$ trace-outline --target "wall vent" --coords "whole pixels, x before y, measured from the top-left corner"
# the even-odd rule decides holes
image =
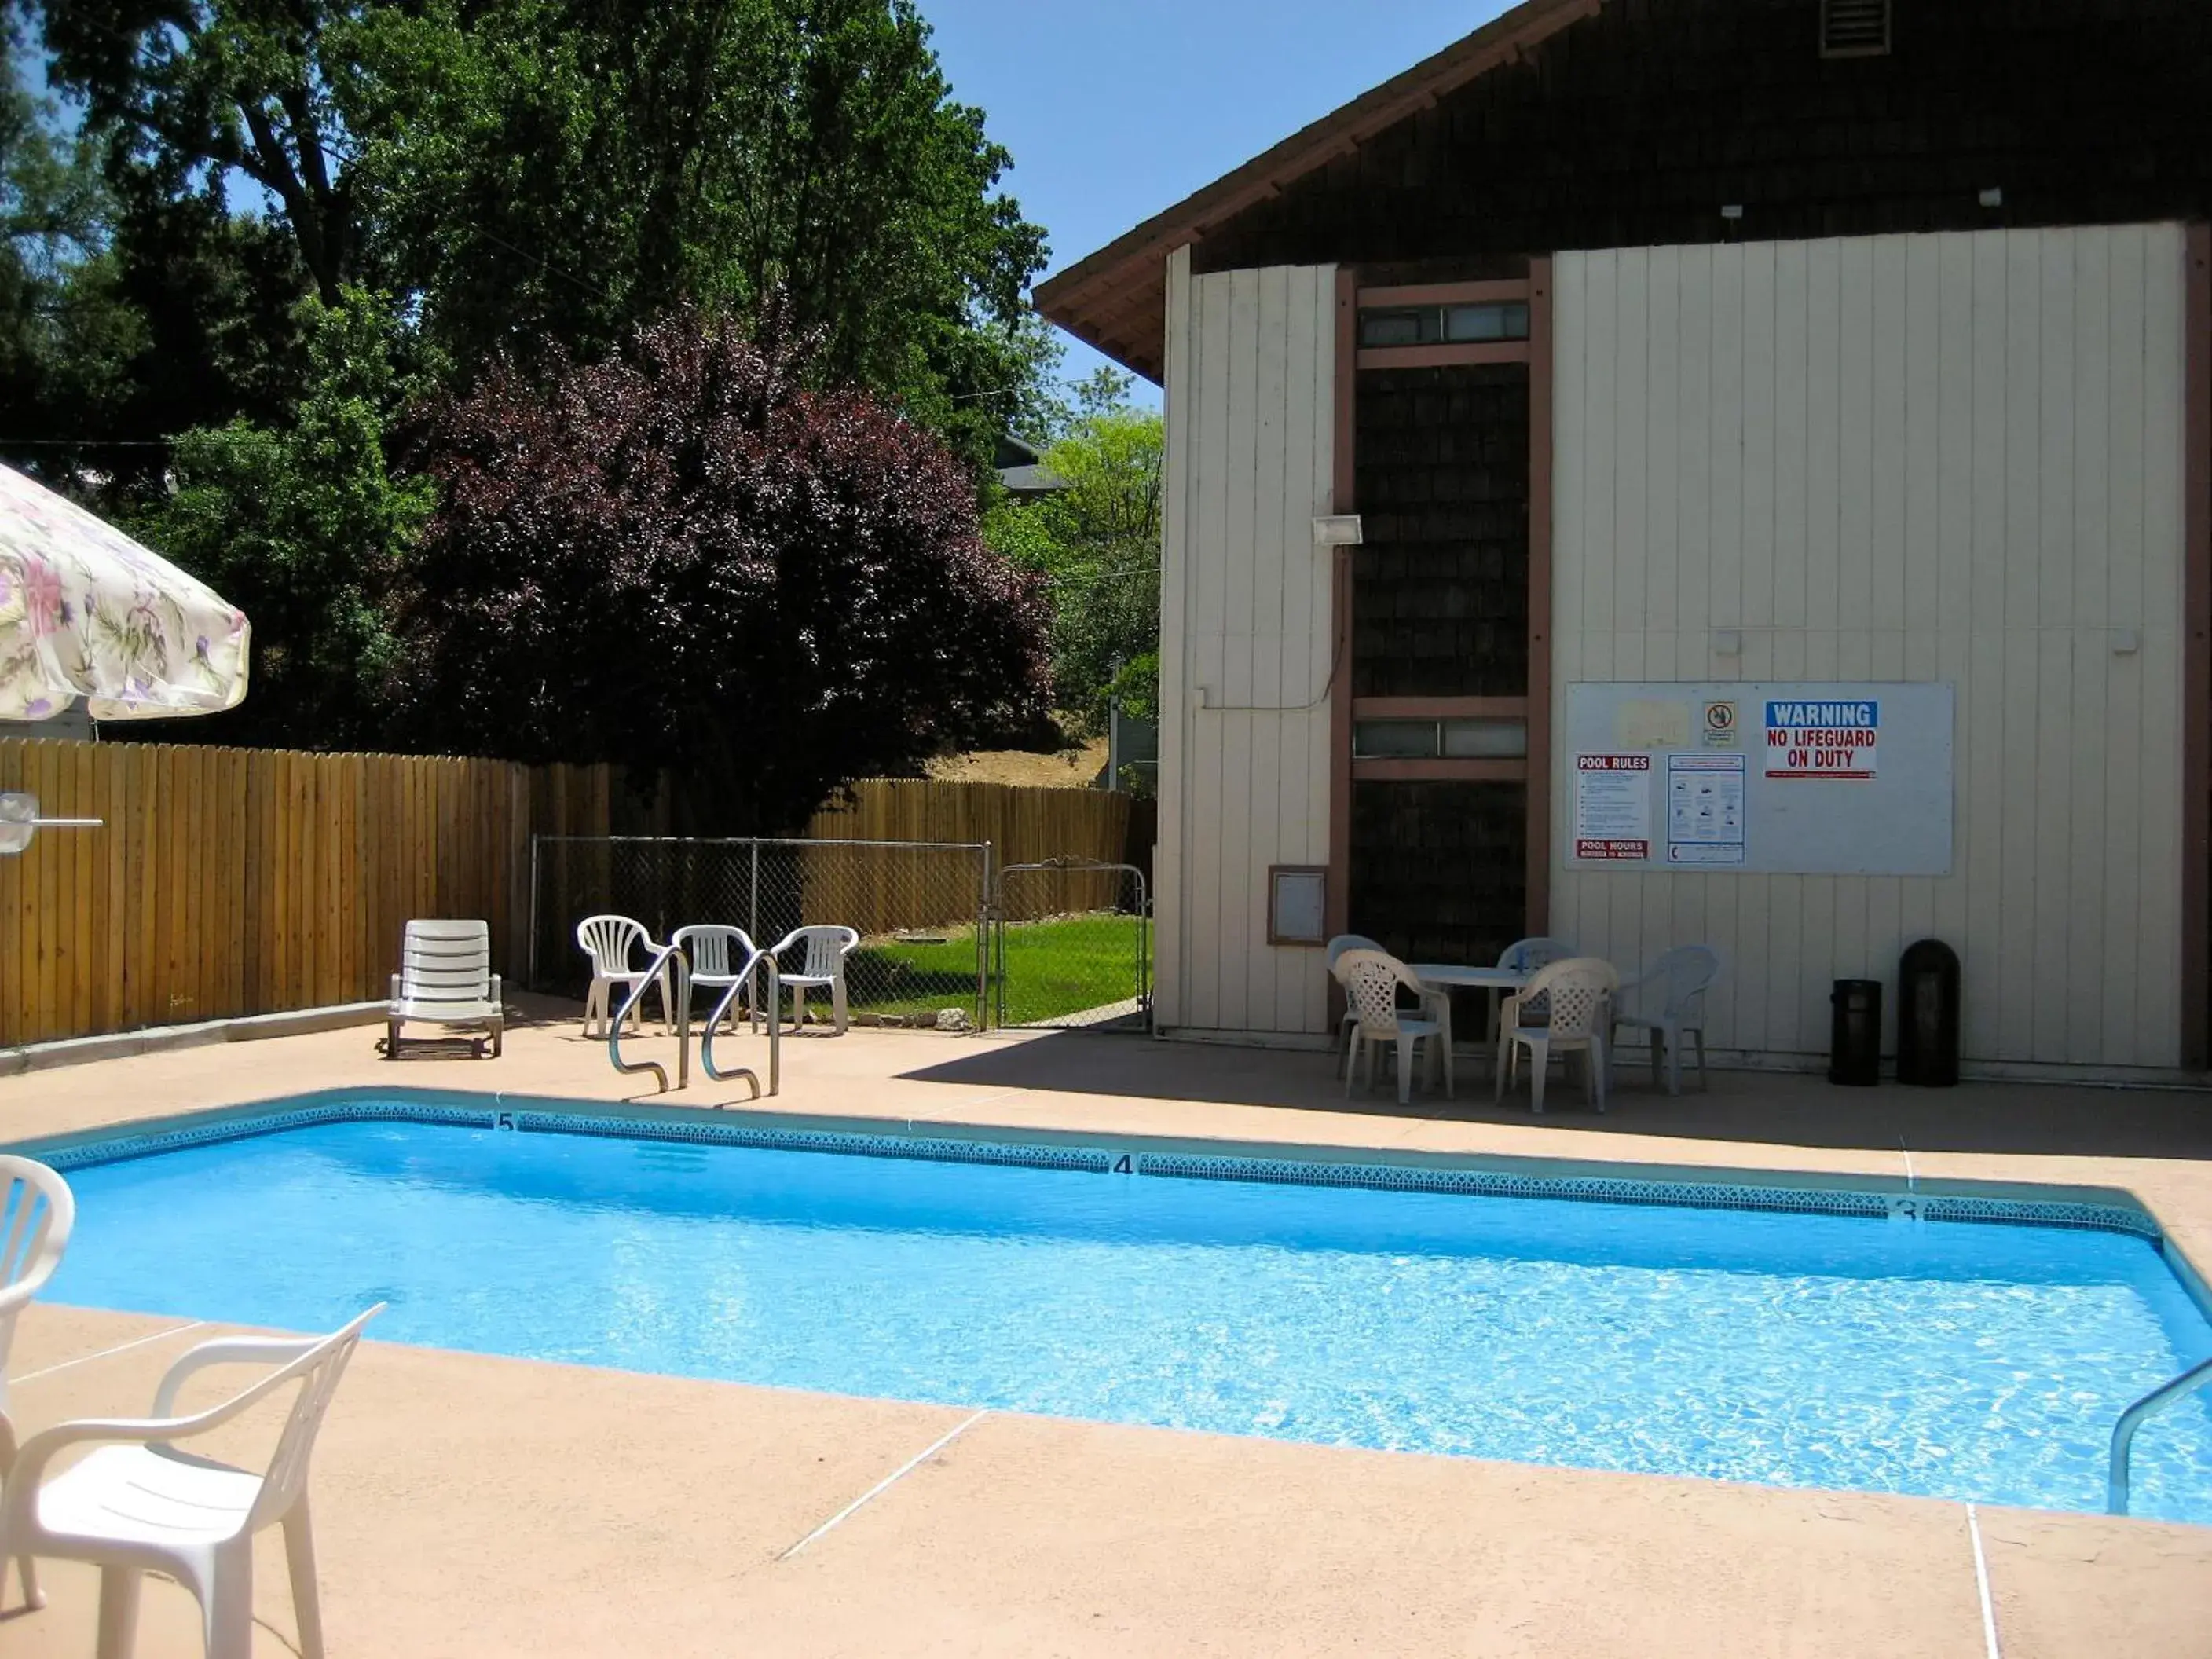
[[[1891,0],[1820,0],[1820,55],[1825,58],[1849,58],[1887,55],[1891,50]]]

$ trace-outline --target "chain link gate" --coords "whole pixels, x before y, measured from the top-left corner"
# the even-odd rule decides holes
[[[1152,1007],[1152,920],[1147,884],[1136,866],[1077,859],[1007,866],[998,877],[991,911],[990,973],[995,1025],[1150,1031]]]
[[[862,938],[846,963],[848,1005],[857,1024],[936,1026],[948,1009],[977,1027],[992,1013],[989,979],[990,844],[735,838],[532,837],[528,984],[532,989],[580,996],[589,977],[588,963],[574,940],[575,924],[587,915],[612,913],[636,919],[659,941],[686,924],[718,923],[741,927],[759,946],[770,945],[805,922],[851,926]]]

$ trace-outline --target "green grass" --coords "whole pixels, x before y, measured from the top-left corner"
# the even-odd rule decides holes
[[[1142,921],[1135,916],[1101,912],[1006,927],[1006,1018],[1008,1024],[1031,1024],[1127,1000],[1134,994]],[[933,933],[929,943],[890,939],[867,941],[848,958],[847,975],[851,1007],[857,1012],[912,1014],[956,1006],[973,1012],[977,972],[975,931],[971,926]],[[994,963],[990,1012],[996,1017],[998,963]]]

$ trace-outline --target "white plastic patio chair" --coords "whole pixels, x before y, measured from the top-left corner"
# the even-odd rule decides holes
[[[59,1266],[73,1226],[75,1199],[60,1174],[33,1159],[0,1154],[0,1484],[4,1482],[15,1461],[15,1440],[7,1407],[7,1366],[17,1318]],[[26,1603],[33,1608],[42,1605],[31,1554],[16,1557]],[[0,1604],[4,1604],[5,1556],[0,1554]]]
[[[641,922],[615,914],[588,916],[577,925],[575,939],[592,963],[592,979],[586,999],[584,1022],[584,1036],[605,1036],[619,1000],[613,994],[618,986],[625,998],[631,988],[654,978],[661,998],[663,1035],[672,1030],[674,1015],[669,975],[665,966],[657,977],[652,973],[650,962],[633,967],[633,952],[641,945],[649,957],[659,950]],[[642,1021],[642,1002],[633,1018]],[[595,1018],[601,1029],[592,1030]]]
[[[842,1035],[848,1024],[846,959],[859,943],[858,932],[848,927],[814,924],[796,928],[771,949],[780,962],[787,951],[804,945],[804,964],[797,973],[780,969],[781,986],[793,992],[793,1030],[804,1025],[806,990],[827,988],[832,996],[835,1032]],[[772,1018],[781,1018],[781,1006],[769,1012]]]
[[[1700,1088],[1710,1089],[1705,1048],[1705,995],[1719,977],[1720,963],[1717,952],[1704,945],[1688,945],[1668,950],[1641,975],[1620,986],[1613,1021],[1616,1031],[1624,1027],[1649,1032],[1654,1088],[1660,1086],[1663,1057],[1668,1092],[1676,1097],[1680,1094],[1681,1044],[1686,1034],[1694,1038]],[[1632,1004],[1644,1012],[1631,1012]]]
[[[1505,999],[1502,1010],[1498,1052],[1495,1073],[1494,1099],[1502,1102],[1507,1086],[1515,1080],[1520,1051],[1525,1048],[1530,1054],[1532,1111],[1541,1115],[1549,1061],[1553,1054],[1583,1053],[1587,1066],[1586,1087],[1592,1103],[1600,1114],[1605,1110],[1612,1000],[1619,987],[1618,973],[1611,964],[1593,957],[1557,961],[1538,970],[1521,991]],[[1541,999],[1548,1009],[1548,1024],[1534,1024],[1528,1018],[1528,1005]]]
[[[1401,988],[1410,990],[1426,1005],[1428,993],[1402,962],[1380,951],[1349,950],[1339,957],[1334,971],[1358,1018],[1352,1039],[1353,1049],[1346,1079],[1346,1095],[1349,1097],[1359,1057],[1366,1056],[1369,1088],[1374,1087],[1375,1054],[1385,1045],[1395,1045],[1398,1066],[1398,1098],[1401,1104],[1409,1103],[1413,1067],[1422,1040],[1443,1042],[1442,1058],[1447,1098],[1452,1097],[1455,1086],[1452,1061],[1444,1024],[1435,1018],[1413,1016],[1399,1008],[1396,995]]]
[[[1539,936],[1518,940],[1501,953],[1498,964],[1501,969],[1531,975],[1556,962],[1572,957],[1575,953],[1572,945],[1554,938]],[[1487,1041],[1495,1045],[1499,1031],[1499,1000],[1494,996],[1490,1000]],[[1525,1023],[1539,1023],[1545,1015],[1545,1006],[1540,999],[1524,1002],[1522,1012]]]
[[[403,1024],[408,1020],[483,1029],[489,1036],[490,1058],[498,1058],[502,1052],[504,1018],[500,975],[492,971],[489,925],[484,920],[409,920],[404,929],[401,970],[391,976],[385,1058],[400,1058]],[[473,1045],[477,1058],[483,1056],[483,1043]]]
[[[744,929],[722,924],[695,924],[678,929],[672,935],[671,943],[684,951],[689,964],[691,986],[719,994],[741,982],[746,983],[738,1002],[757,1026],[758,969],[766,953],[760,951]]]
[[[1377,941],[1358,934],[1344,934],[1331,939],[1327,945],[1327,967],[1333,977],[1340,957],[1351,950],[1381,951],[1385,948]],[[1339,1039],[1342,1052],[1340,1070],[1344,1076],[1349,1077],[1358,1019],[1357,1012],[1347,997],[1346,1007],[1340,1024]]]
[[[322,1659],[324,1649],[307,1493],[310,1460],[317,1432],[366,1322],[383,1309],[380,1303],[327,1337],[299,1339],[226,1338],[200,1344],[173,1364],[157,1388],[150,1419],[67,1421],[26,1441],[0,1491],[0,1553],[87,1562],[102,1568],[97,1645],[99,1659],[126,1659],[133,1645],[143,1574],[150,1570],[176,1580],[201,1603],[206,1659],[250,1659],[252,1625],[252,1538],[271,1524],[283,1526],[302,1659]],[[300,1387],[270,1461],[260,1474],[180,1450],[176,1444],[219,1428],[294,1380]],[[209,1366],[231,1363],[275,1364],[280,1368],[217,1407],[188,1416],[174,1415],[178,1390],[186,1377]],[[90,1443],[101,1447],[48,1481],[46,1467],[63,1449]]]

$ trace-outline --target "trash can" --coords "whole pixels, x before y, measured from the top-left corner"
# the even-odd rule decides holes
[[[1832,995],[1832,1049],[1828,1079],[1832,1084],[1853,1086],[1875,1086],[1879,1084],[1882,986],[1879,981],[1846,978],[1834,981]]]
[[[1957,954],[1943,942],[1928,938],[1909,946],[1900,959],[1897,1078],[1900,1083],[1934,1087],[1954,1086],[1959,1083],[1961,1014],[1960,965]]]

